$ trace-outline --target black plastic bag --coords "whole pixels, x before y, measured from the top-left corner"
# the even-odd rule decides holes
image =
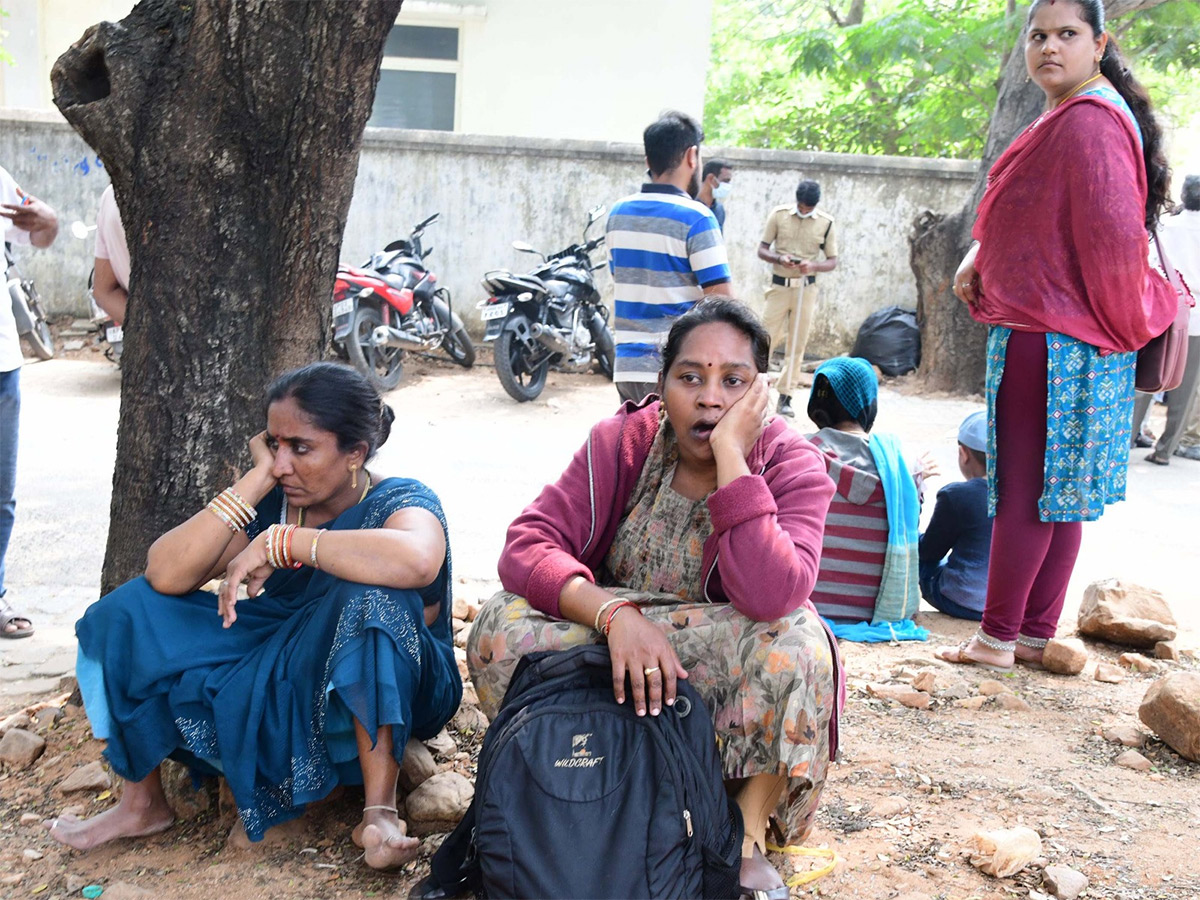
[[[871,314],[863,323],[859,330],[850,356],[863,358],[879,368],[883,374],[891,376],[903,375],[914,370],[919,366],[921,357],[920,333],[916,318],[916,311],[896,306],[891,306]]]

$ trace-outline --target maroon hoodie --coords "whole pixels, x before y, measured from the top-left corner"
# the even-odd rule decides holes
[[[820,451],[778,417],[770,421],[747,460],[751,473],[715,490],[707,499],[714,531],[703,547],[704,597],[711,602],[728,602],[751,619],[770,622],[804,606],[817,615],[809,599],[818,575],[826,513],[835,490]],[[559,597],[565,584],[578,574],[593,582],[611,545],[659,428],[659,401],[649,399],[640,408],[629,402],[614,416],[598,423],[557,482],[547,486],[510,526],[497,570],[504,588],[525,598],[535,609],[560,619]],[[844,680],[835,640],[829,635],[835,666],[837,708],[831,723],[831,758],[836,751],[837,719],[844,702]]]

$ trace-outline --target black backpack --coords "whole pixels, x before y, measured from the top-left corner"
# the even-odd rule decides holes
[[[485,737],[479,760],[475,796],[463,820],[435,854],[426,888],[440,886],[447,897],[468,891],[491,898],[737,898],[743,826],[739,809],[725,792],[712,721],[698,694],[685,680],[678,683],[676,703],[656,716],[637,717],[629,699],[621,706],[614,701],[608,647],[586,646],[564,651],[533,653],[520,660],[500,709]]]

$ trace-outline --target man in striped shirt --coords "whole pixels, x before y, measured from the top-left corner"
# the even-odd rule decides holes
[[[721,231],[711,210],[694,198],[699,190],[701,127],[684,113],[667,112],[645,129],[643,138],[650,180],[639,192],[614,204],[607,221],[606,244],[615,287],[614,300],[616,354],[614,380],[621,399],[638,402],[655,390],[660,364],[660,351],[673,322],[709,294],[731,296],[729,267]]]

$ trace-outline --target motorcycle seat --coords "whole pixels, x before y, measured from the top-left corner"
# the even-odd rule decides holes
[[[495,294],[510,293],[518,293],[528,291],[536,293],[544,293],[548,291],[546,284],[537,276],[516,274],[502,270],[495,270],[485,273],[484,284]]]

